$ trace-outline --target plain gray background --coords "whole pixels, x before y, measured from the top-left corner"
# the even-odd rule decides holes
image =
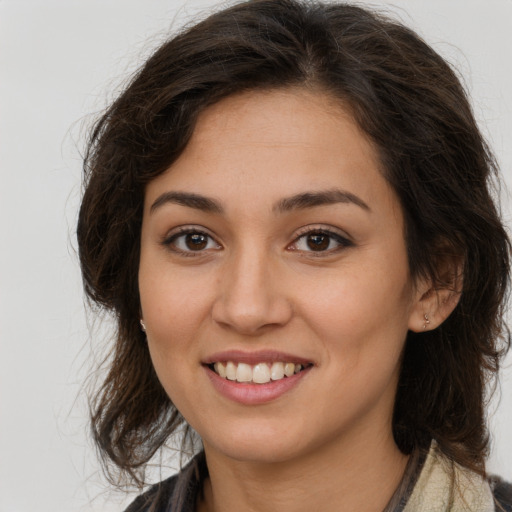
[[[87,430],[86,407],[82,389],[85,378],[90,373],[93,342],[103,331],[92,335],[85,318],[74,232],[80,192],[82,138],[93,117],[119,91],[119,86],[171,29],[196,16],[199,12],[217,3],[212,1],[154,0],[0,0],[0,427],[0,512],[120,511],[127,499],[110,491],[101,477]],[[509,189],[512,183],[512,0],[397,0],[360,3],[392,9],[460,70],[473,99],[476,116],[497,155]],[[508,368],[503,372],[501,401],[492,403],[491,420],[494,448],[489,468],[512,481],[512,370],[509,357]],[[504,191],[504,216],[512,226],[510,196]]]

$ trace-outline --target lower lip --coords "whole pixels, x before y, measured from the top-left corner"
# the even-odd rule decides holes
[[[209,368],[205,366],[205,370],[210,380],[214,387],[220,394],[229,399],[236,402],[247,405],[252,405],[263,404],[277,399],[298,385],[310,370],[312,366],[306,368],[290,377],[286,377],[282,379],[263,384],[259,384],[241,383],[223,378]]]

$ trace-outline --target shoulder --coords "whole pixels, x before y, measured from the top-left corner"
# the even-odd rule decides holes
[[[506,482],[500,478],[496,476],[490,476],[489,481],[496,503],[496,512],[512,512],[512,484]]]
[[[124,512],[149,512],[150,509],[155,512],[166,512],[178,480],[178,475],[175,475],[159,483],[154,485],[147,491],[136,498]]]

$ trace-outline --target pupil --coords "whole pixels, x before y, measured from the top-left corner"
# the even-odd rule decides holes
[[[207,238],[204,234],[196,233],[186,234],[186,244],[189,249],[194,250],[199,250],[204,249],[207,245]]]
[[[315,251],[324,250],[328,248],[329,244],[329,236],[322,234],[314,234],[308,236],[307,243],[309,248]]]

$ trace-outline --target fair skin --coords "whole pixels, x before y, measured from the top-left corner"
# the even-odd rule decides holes
[[[434,329],[450,312],[439,308],[428,283],[416,283],[409,274],[404,236],[404,222],[398,199],[382,174],[376,152],[346,110],[327,95],[299,89],[244,93],[224,99],[201,113],[192,138],[177,162],[147,185],[142,229],[139,280],[141,306],[152,360],[161,383],[177,408],[202,438],[210,476],[205,485],[205,497],[197,509],[211,511],[382,511],[401,479],[407,460],[394,443],[391,423],[402,350],[408,329],[423,331],[427,314]],[[278,375],[287,362],[301,365],[293,376],[268,378],[274,365]],[[242,373],[226,378],[214,363],[226,367],[229,362]],[[263,378],[254,368],[264,364]],[[265,382],[237,382],[246,378]]]

